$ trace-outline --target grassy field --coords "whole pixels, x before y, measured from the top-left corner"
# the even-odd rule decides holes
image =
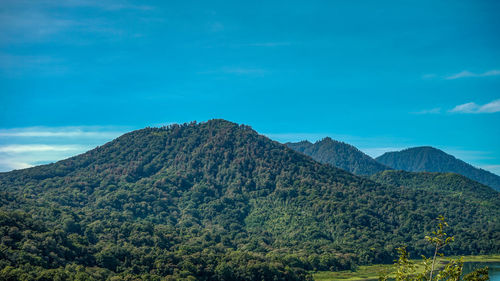
[[[391,264],[378,264],[374,265],[366,266],[361,266],[355,271],[343,271],[335,272],[325,271],[317,272],[313,273],[314,280],[319,281],[327,281],[340,280],[353,281],[366,280],[364,281],[373,280],[377,280],[380,275],[391,270],[393,265]],[[465,262],[500,262],[500,254],[498,255],[490,255],[468,256],[464,256]],[[421,260],[413,260],[417,265],[417,270],[423,270],[423,266],[420,264]],[[438,261],[442,267],[446,262],[447,258],[443,258]],[[450,258],[456,258],[455,256]]]

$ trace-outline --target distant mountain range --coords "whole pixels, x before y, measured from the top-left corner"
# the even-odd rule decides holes
[[[358,175],[365,176],[373,175],[386,170],[401,170],[411,172],[429,172],[452,173],[459,174],[500,191],[500,176],[494,174],[483,169],[477,168],[438,149],[429,146],[409,148],[398,152],[388,152],[374,159],[365,154],[355,147],[349,144],[326,137],[326,138],[311,144],[308,140],[295,143],[286,143],[287,146],[299,152],[309,156],[319,162],[332,165]]]
[[[385,170],[389,170],[390,168],[378,162],[355,147],[346,143],[333,140],[327,137],[319,141],[315,142],[314,144],[308,141],[303,141],[295,143],[286,143],[287,146],[297,151],[312,157],[314,160],[337,167],[358,175],[371,175]]]
[[[410,148],[397,152],[388,152],[376,158],[377,161],[396,170],[402,170],[414,172],[451,172],[460,174],[497,190],[500,190],[500,176],[494,174],[483,169],[477,168],[438,149],[427,146],[419,147]]]
[[[435,225],[437,215],[444,215],[451,226],[446,231],[455,236],[455,241],[446,252],[452,254],[500,253],[500,193],[456,174],[437,174],[382,171],[370,178],[358,176],[328,164],[322,164],[307,156],[257,133],[251,127],[222,120],[211,121],[144,129],[131,132],[83,154],[51,164],[0,174],[0,275],[7,280],[63,280],[73,276],[87,280],[243,280],[310,280],[310,271],[353,269],[358,264],[390,262],[395,258],[397,247],[405,244],[416,254],[432,254],[423,238]],[[347,145],[323,139],[325,147],[336,148],[349,158],[347,166],[365,172],[367,167],[383,168],[364,157],[357,159],[359,151]]]

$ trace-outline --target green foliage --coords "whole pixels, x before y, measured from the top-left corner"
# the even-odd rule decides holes
[[[396,275],[398,281],[402,281],[411,280],[411,278],[415,273],[416,267],[414,263],[410,260],[408,252],[407,252],[405,247],[399,247],[401,248],[397,248],[398,254],[399,252],[399,257],[396,263],[397,267]]]
[[[286,143],[287,146],[294,150],[310,156],[315,160],[321,163],[332,165],[358,175],[371,175],[385,170],[389,170],[390,168],[379,163],[353,146],[346,143],[333,140],[328,137],[314,143],[314,144],[307,141],[303,141],[295,143]]]
[[[479,203],[485,202],[485,200],[494,196],[498,197],[500,193],[492,191],[490,187],[486,186],[461,175],[453,173],[418,172],[413,172],[389,170],[371,176],[370,179],[380,183],[397,187],[405,187],[415,189],[423,189],[435,192],[447,193],[451,195],[460,196],[465,195]]]
[[[11,276],[15,280],[31,280],[35,276],[80,275],[89,280],[160,280],[230,280],[234,278],[245,280],[306,280],[311,277],[306,271],[352,269],[358,264],[391,261],[394,257],[393,250],[399,245],[413,240],[424,229],[429,230],[437,213],[446,214],[453,226],[450,233],[467,233],[460,238],[464,243],[450,250],[455,254],[475,254],[499,251],[499,197],[491,196],[479,202],[468,195],[458,196],[421,189],[401,188],[379,184],[327,165],[323,165],[257,133],[250,128],[221,120],[213,120],[205,123],[177,125],[161,128],[148,128],[129,133],[86,153],[53,164],[0,174],[0,276]],[[433,249],[418,242],[411,250],[425,255]]]
[[[455,259],[449,259],[446,265],[435,274],[436,269],[435,267],[437,255],[444,256],[439,251],[454,241],[454,237],[448,235],[445,231],[445,227],[449,227],[442,214],[436,219],[438,220],[437,229],[430,235],[424,237],[434,248],[434,255],[432,259],[422,255],[424,270],[417,274],[417,272],[415,263],[410,259],[405,247],[398,248],[399,257],[394,266],[395,281],[454,281],[467,280],[472,281],[489,280],[488,275],[488,267],[478,269],[462,278],[462,271],[464,263],[463,257]],[[379,281],[387,281],[389,273],[379,277]]]
[[[464,276],[463,280],[466,281],[488,281],[489,279],[488,273],[489,269],[487,266],[486,267],[478,269]]]
[[[413,172],[438,172],[445,173],[449,172],[459,174],[500,191],[500,176],[494,174],[485,170],[474,167],[438,149],[431,147],[415,147],[396,152],[388,152],[376,158],[377,161],[387,166],[397,170],[403,170]]]

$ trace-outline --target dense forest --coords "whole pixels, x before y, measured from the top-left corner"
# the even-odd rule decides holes
[[[491,188],[461,175],[453,173],[419,172],[410,172],[399,170],[388,170],[371,176],[370,179],[380,183],[397,187],[403,187],[415,189],[421,189],[430,190],[437,192],[447,193],[458,196],[465,194],[470,198],[474,198],[477,200],[484,200],[490,198],[492,195]]]
[[[394,169],[415,172],[450,172],[460,174],[488,186],[500,191],[500,176],[494,174],[488,171],[475,167],[444,152],[436,148],[425,146],[427,147],[416,147],[407,149],[397,152],[388,152],[376,158],[377,161]]]
[[[406,244],[412,252],[429,254],[431,250],[422,237],[433,228],[436,217],[441,214],[448,218],[456,242],[450,249],[449,254],[482,254],[500,252],[499,193],[481,185],[481,193],[465,192],[467,184],[455,193],[451,185],[447,193],[431,185],[417,188],[398,178],[380,174],[375,180],[387,183],[379,183],[315,161],[311,158],[258,134],[249,127],[222,120],[202,122],[133,131],[89,152],[52,164],[0,174],[0,276],[5,280],[131,280],[137,278],[147,280],[310,280],[309,270],[338,270],[355,268],[357,264],[392,261],[399,246]]]
[[[310,156],[315,160],[321,163],[330,164],[337,167],[358,175],[371,175],[386,170],[392,169],[376,161],[353,146],[346,143],[333,140],[327,137],[319,141],[315,142],[314,144],[308,141],[303,141],[295,143],[286,143],[286,145],[294,150]]]

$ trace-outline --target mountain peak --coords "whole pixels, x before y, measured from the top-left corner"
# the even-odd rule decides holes
[[[379,163],[353,146],[346,143],[335,140],[329,137],[326,137],[321,140],[316,142],[313,144],[309,142],[287,143],[287,146],[297,151],[305,154],[322,163],[329,164],[358,175],[369,175],[389,169],[389,168]]]
[[[327,136],[328,137],[326,137],[321,140],[316,142],[317,143],[329,143],[338,142],[336,141],[331,138]]]
[[[430,146],[419,146],[417,147],[413,147],[404,149],[403,151],[427,151],[431,152],[447,154],[445,152],[437,148]]]
[[[74,264],[117,275],[134,274],[132,279],[152,272],[173,280],[185,279],[187,270],[191,276],[207,280],[304,280],[309,270],[345,270],[360,262],[384,262],[392,259],[394,245],[427,229],[434,224],[434,214],[451,214],[455,229],[483,230],[478,237],[463,239],[475,247],[467,252],[499,252],[492,239],[499,222],[488,219],[498,217],[499,196],[488,196],[479,204],[474,194],[467,193],[463,196],[433,191],[403,192],[398,188],[353,175],[330,165],[321,164],[257,133],[248,126],[236,124],[225,120],[216,119],[200,123],[194,122],[160,128],[146,128],[129,133],[86,153],[52,164],[0,174],[0,226],[17,227],[19,231],[7,231],[7,253],[20,259],[3,259],[4,264],[17,268],[30,264],[36,270],[62,268]],[[373,160],[350,145],[333,142],[327,145],[311,144],[313,150],[322,155],[332,155],[355,164],[364,159]],[[36,237],[51,239],[49,245]],[[425,249],[417,244],[418,251],[425,255]],[[412,205],[412,212],[400,207]],[[18,211],[24,211],[27,216],[20,216]],[[416,199],[424,203],[415,206]],[[358,249],[375,249],[367,252]]]
[[[485,170],[477,168],[439,149],[429,146],[422,146],[420,147],[414,147],[395,152],[388,152],[376,158],[377,161],[396,170],[403,170],[413,172],[450,172],[460,174],[497,190],[500,190],[500,176],[494,174]]]

